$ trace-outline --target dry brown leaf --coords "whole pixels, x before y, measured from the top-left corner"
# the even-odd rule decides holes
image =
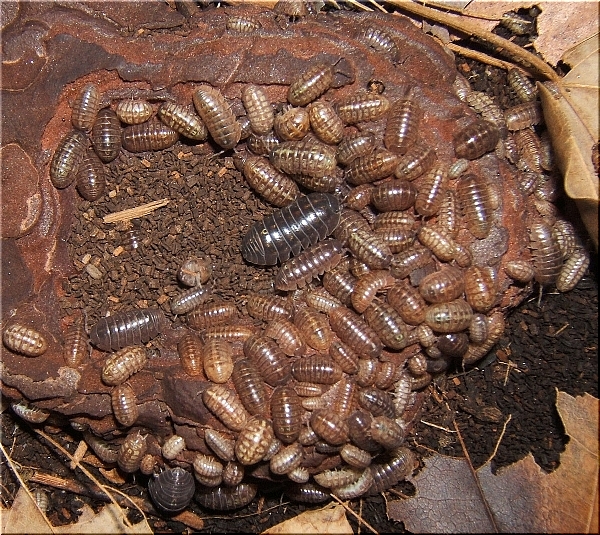
[[[599,140],[599,94],[600,87],[598,63],[599,59],[598,33],[565,53],[563,61],[572,67],[571,71],[557,84],[560,91],[560,97],[556,98],[554,94],[543,85],[539,85],[544,114],[555,152],[556,159],[564,178],[566,193],[576,202],[584,223],[598,250],[598,213],[599,191],[598,176],[592,164],[592,148]]]
[[[489,463],[476,470],[476,480],[466,460],[435,455],[425,461],[425,468],[412,480],[417,489],[416,497],[388,502],[388,514],[392,519],[404,522],[407,529],[416,533],[430,532],[435,533],[506,532],[583,533],[598,532],[597,502],[598,498],[598,400],[587,394],[577,399],[558,391],[557,407],[570,441],[561,457],[561,465],[554,473],[547,474],[537,465],[531,455],[493,475]]]
[[[128,526],[124,523],[123,511],[113,504],[106,505],[97,515],[89,506],[85,505],[77,523],[70,525],[52,528],[44,519],[43,515],[25,490],[21,486],[10,509],[0,508],[0,533],[39,534],[57,533],[66,534],[90,534],[94,533],[115,534],[152,534],[153,532],[146,520],[132,526]]]
[[[344,508],[340,505],[330,505],[326,507],[315,511],[307,511],[295,517],[274,526],[263,532],[263,535],[288,534],[330,534],[351,535],[353,531],[346,517]]]

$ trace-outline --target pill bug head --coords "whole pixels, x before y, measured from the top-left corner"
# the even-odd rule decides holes
[[[189,472],[179,467],[168,469],[162,472],[149,481],[148,486],[149,493],[153,502],[158,508],[167,513],[176,513],[186,508],[190,502],[195,492],[195,484],[193,476]]]

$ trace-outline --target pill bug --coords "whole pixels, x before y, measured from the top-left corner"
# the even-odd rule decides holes
[[[385,149],[378,149],[366,155],[355,159],[348,165],[345,176],[348,183],[352,185],[359,185],[374,182],[385,178],[393,174],[398,163],[398,156]]]
[[[320,409],[313,411],[310,420],[310,425],[317,435],[330,444],[335,446],[343,444],[349,440],[349,431],[347,422],[339,415],[327,409]]]
[[[280,290],[289,291],[305,287],[308,282],[322,274],[327,270],[331,269],[337,265],[341,259],[343,251],[343,247],[340,241],[335,239],[327,239],[311,246],[297,256],[286,261],[282,264],[275,277],[274,286]]]
[[[459,298],[450,302],[430,305],[427,309],[425,315],[425,321],[434,331],[444,333],[450,333],[459,332],[469,327],[473,312],[471,306],[463,299]]]
[[[250,337],[256,332],[256,328],[250,325],[244,324],[224,324],[220,325],[212,325],[203,330],[201,335],[203,342],[212,339],[220,339],[232,342],[243,342]]]
[[[228,104],[220,90],[207,85],[200,85],[193,95],[193,102],[196,109],[211,135],[214,141],[224,149],[230,149],[236,146],[241,137],[241,126],[237,121]]]
[[[447,175],[442,166],[436,166],[426,175],[418,180],[418,192],[414,203],[416,212],[420,215],[425,217],[429,217],[438,213],[444,199],[444,194],[447,184]]]
[[[141,460],[146,453],[148,448],[146,440],[146,435],[141,435],[139,431],[134,432],[136,433],[129,433],[121,445],[117,457],[117,462],[120,469],[127,473],[132,473],[138,470]]]
[[[373,151],[375,147],[375,137],[373,133],[367,132],[364,133],[360,132],[350,135],[345,135],[337,146],[336,158],[337,157],[338,164],[346,166],[358,157],[365,156]]]
[[[372,458],[371,454],[368,452],[359,448],[353,444],[347,443],[342,448],[340,451],[340,455],[347,464],[355,468],[365,468],[371,464]]]
[[[153,475],[157,469],[158,461],[157,457],[147,452],[142,458],[139,469],[142,474],[147,475]]]
[[[106,185],[105,172],[101,161],[93,150],[88,149],[85,153],[79,167],[75,178],[77,190],[83,198],[91,202],[98,200],[103,195]]]
[[[270,400],[271,408],[271,414],[275,436],[285,444],[289,444],[298,439],[300,432],[302,411],[300,399],[294,388],[287,386],[281,386],[274,389]]]
[[[456,192],[458,201],[462,212],[465,224],[468,229],[476,238],[481,239],[486,238],[489,233],[491,226],[491,219],[492,211],[490,205],[490,198],[486,180],[478,175],[470,174],[462,176],[459,180]]]
[[[527,102],[536,100],[538,96],[538,92],[536,87],[519,69],[509,69],[507,77],[509,85],[511,88],[522,102]]]
[[[132,387],[126,384],[122,384],[115,386],[111,393],[111,402],[114,415],[116,420],[122,425],[126,427],[132,426],[137,420],[139,415],[136,396]]]
[[[306,345],[299,329],[290,321],[285,319],[281,319],[269,323],[264,332],[265,335],[275,340],[285,354],[289,356],[302,356],[306,350]]]
[[[286,474],[298,468],[303,459],[303,450],[301,445],[295,442],[287,446],[278,451],[270,460],[269,466],[272,473],[278,475]]]
[[[371,203],[372,197],[373,185],[366,183],[368,184],[363,184],[351,189],[345,199],[346,207],[352,210],[358,211],[358,212],[364,209]]]
[[[441,352],[444,355],[454,358],[461,358],[467,352],[469,341],[469,336],[465,333],[450,333],[439,336],[437,343],[437,347]],[[469,327],[471,330],[472,321]]]
[[[412,88],[406,91],[405,95],[394,102],[390,108],[384,134],[384,145],[387,149],[396,154],[404,155],[408,150],[416,141],[419,131],[420,121],[423,113],[419,105],[412,97]]]
[[[256,294],[250,294],[247,296],[246,307],[247,311],[250,316],[268,322],[279,319],[291,319],[293,316],[294,306],[292,301],[276,295]]]
[[[158,111],[158,116],[164,124],[185,137],[194,140],[205,140],[208,136],[208,130],[206,126],[191,106],[178,104],[173,102],[164,102],[160,107]]]
[[[560,248],[550,226],[541,222],[535,222],[530,227],[529,231],[530,245],[535,280],[542,286],[553,284],[556,280],[559,274],[563,264]]]
[[[194,473],[205,478],[216,478],[222,475],[224,468],[223,464],[218,459],[211,455],[207,455],[199,453],[194,457],[193,464]]]
[[[414,453],[409,449],[405,447],[400,447],[394,453],[391,459],[384,463],[375,463],[370,466],[373,477],[373,482],[370,491],[374,493],[382,492],[392,487],[411,474],[417,463]]]
[[[401,317],[391,305],[375,296],[372,302],[363,313],[364,319],[368,326],[373,329],[383,344],[387,347],[393,349],[402,349],[409,345],[407,334],[407,327]]]
[[[345,124],[353,124],[370,121],[376,121],[385,115],[388,111],[390,107],[390,101],[383,95],[371,92],[362,91],[352,94],[350,94],[336,101],[334,105],[336,112]]]
[[[542,111],[541,103],[537,101],[531,101],[512,106],[504,111],[506,124],[510,131],[521,130],[530,127],[530,126],[542,124],[544,119]]]
[[[258,485],[250,483],[241,483],[235,487],[221,486],[209,489],[200,489],[195,495],[195,500],[202,506],[212,510],[225,511],[234,510],[245,506],[252,502],[256,495],[258,490]]]
[[[369,222],[358,212],[347,208],[343,208],[340,217],[339,222],[334,231],[334,237],[342,242],[343,245],[346,246],[351,235],[361,229],[370,230]]]
[[[343,305],[340,301],[328,292],[324,287],[320,286],[311,291],[304,296],[304,300],[308,306],[315,309],[320,312],[326,313],[333,308]]]
[[[170,304],[171,312],[177,315],[185,314],[192,311],[212,297],[212,285],[207,285],[205,286],[196,286],[185,290],[171,300]]]
[[[45,353],[48,348],[48,344],[44,336],[36,330],[18,323],[13,323],[4,329],[3,334],[3,341],[5,346],[12,351],[30,357],[37,357]]]
[[[408,149],[406,153],[398,161],[394,173],[396,178],[404,180],[411,181],[426,173],[434,164],[437,158],[437,154],[433,148],[422,143],[416,143]]]
[[[103,351],[117,350],[125,347],[140,344],[144,344],[154,338],[164,330],[166,323],[166,318],[160,309],[149,308],[123,311],[99,320],[90,332],[90,340],[94,346]]]
[[[372,203],[375,208],[381,212],[392,211],[403,211],[413,206],[417,197],[417,189],[413,183],[403,180],[392,179],[394,180],[385,182],[374,187],[372,194]],[[419,190],[421,203],[422,201],[422,196],[426,194],[423,187],[423,193]],[[427,215],[419,212],[420,215]]]
[[[153,112],[152,105],[147,101],[139,99],[126,99],[118,102],[115,111],[118,118],[121,122],[130,125],[144,123],[152,116]]]
[[[71,121],[74,128],[87,132],[91,130],[97,114],[100,109],[100,99],[101,95],[97,86],[93,83],[89,83],[84,86],[75,99],[73,103],[72,110]]]
[[[344,467],[338,470],[326,470],[314,475],[314,480],[323,487],[328,488],[334,488],[348,485],[357,481],[363,472],[362,471],[347,467]]]
[[[422,323],[425,317],[426,303],[420,292],[406,281],[398,281],[395,285],[390,288],[387,293],[387,300],[399,314],[403,321],[411,325],[418,325]]]
[[[387,270],[374,270],[358,278],[351,296],[352,306],[357,312],[362,313],[371,303],[377,292],[388,288],[394,284],[395,280]]]
[[[338,170],[333,174],[320,177],[315,177],[296,174],[291,177],[297,184],[311,191],[327,193],[336,193],[342,181],[341,173],[337,173]]]
[[[327,351],[333,339],[333,335],[327,316],[308,306],[300,308],[295,312],[293,320],[295,326],[299,329],[306,344],[318,351]]]
[[[511,10],[510,12],[504,13],[500,19],[500,25],[508,29],[512,33],[516,35],[525,35],[534,31],[534,22],[519,14]]]
[[[374,387],[368,387],[366,388],[362,388],[358,393],[357,401],[361,408],[375,416],[385,415],[389,418],[396,418],[392,395]]]
[[[234,449],[235,441],[229,438],[222,433],[216,430],[210,428],[206,428],[204,434],[205,443],[215,454],[218,458],[224,461],[233,461],[235,457]]]
[[[237,308],[234,304],[222,301],[211,303],[204,303],[197,306],[186,315],[188,325],[193,329],[201,331],[211,326],[227,323],[239,313]]]
[[[398,378],[401,369],[393,362],[389,361],[385,361],[383,362],[379,362],[376,376],[375,381],[375,386],[382,390],[387,390],[392,387],[395,382]]]
[[[253,362],[264,381],[271,386],[277,386],[286,383],[290,377],[290,363],[275,341],[263,335],[256,335],[247,339],[244,344],[244,355]]]
[[[286,141],[279,144],[272,149],[269,156],[271,163],[279,170],[290,175],[304,175],[318,178],[333,174],[337,163],[335,149],[316,140],[308,138],[300,141]]]
[[[286,207],[276,211],[262,221],[255,223],[243,238],[242,243],[242,255],[249,262],[260,265],[274,265],[279,260],[284,261],[288,259],[291,254],[297,255],[301,249],[306,248],[331,234],[339,222],[341,208],[338,199],[329,193],[311,193],[298,199]]]
[[[357,498],[365,494],[373,484],[373,477],[369,466],[362,471],[362,472],[359,478],[354,482],[341,487],[336,487],[332,489],[332,493],[340,499],[343,500],[347,500]]]
[[[245,472],[244,466],[237,462],[228,462],[225,466],[222,473],[223,484],[227,486],[234,487],[240,484],[244,478]]]
[[[496,278],[491,268],[487,267],[469,266],[464,273],[464,288],[466,300],[471,306],[474,311],[484,313],[488,312],[492,307],[496,300],[498,291],[496,283]]]
[[[350,235],[348,242],[348,246],[354,257],[365,264],[371,269],[378,270],[387,268],[392,262],[393,256],[390,248],[379,236],[368,230],[360,229]]]
[[[271,422],[262,416],[257,415],[251,418],[240,432],[236,441],[234,450],[237,459],[242,465],[246,466],[255,464],[264,458],[274,438],[274,434]]]
[[[203,348],[202,343],[198,337],[190,333],[186,333],[182,337],[177,346],[177,350],[180,357],[181,363],[184,370],[189,376],[196,376],[201,374],[203,367],[202,360]]]
[[[241,100],[246,110],[252,131],[258,135],[267,134],[273,128],[274,120],[274,116],[273,109],[264,91],[258,86],[250,84],[244,87],[241,94]]]
[[[353,311],[345,307],[339,307],[329,312],[329,320],[333,331],[337,334],[341,341],[351,347],[360,355],[362,359],[373,358],[378,358],[381,353],[382,347],[382,343],[373,329],[369,327],[361,317]]]
[[[207,378],[214,383],[224,383],[228,381],[232,374],[234,365],[233,360],[233,348],[231,344],[224,340],[207,340],[203,348],[202,357],[204,371]]]
[[[161,451],[163,457],[168,460],[174,460],[186,447],[185,439],[178,435],[172,435],[168,438],[167,438],[162,446]]]
[[[177,273],[177,277],[180,282],[186,286],[191,287],[200,285],[206,283],[210,278],[212,274],[212,266],[209,258],[204,255],[187,258],[181,265]]]
[[[469,160],[473,160],[478,158],[495,148],[500,138],[500,134],[496,126],[488,121],[483,120],[479,120],[469,124],[454,133],[453,141],[454,150],[457,158],[465,158]]]
[[[105,384],[110,385],[118,385],[124,382],[132,375],[144,368],[148,358],[146,348],[142,346],[126,347],[118,351],[106,360],[105,364],[102,370],[102,379]]]
[[[171,146],[179,139],[179,133],[169,126],[156,120],[152,120],[139,124],[126,126],[122,132],[122,144],[123,148],[131,152],[138,152],[162,150]]]
[[[254,17],[246,15],[244,16],[231,16],[227,19],[226,26],[227,30],[235,31],[241,33],[252,33],[256,31],[262,27],[260,21]]]
[[[414,216],[407,212],[401,211],[391,211],[378,214],[373,223],[373,229],[376,230],[388,229],[401,230],[413,230],[416,222]]]
[[[121,126],[118,118],[115,112],[109,108],[103,108],[98,113],[90,134],[91,143],[97,155],[104,163],[108,163],[112,161],[118,156],[121,149],[122,142],[121,135]]]
[[[271,204],[278,207],[287,206],[297,198],[300,194],[298,186],[292,179],[277,169],[265,158],[258,156],[254,156],[246,159],[243,166],[243,173],[249,185],[262,197]]]
[[[281,143],[281,141],[274,132],[267,132],[266,134],[258,135],[251,133],[246,141],[248,149],[253,153],[257,155],[264,155],[268,156],[273,149]]]
[[[516,131],[513,135],[517,150],[518,158],[517,167],[522,170],[534,172],[540,174],[543,172],[542,163],[542,152],[541,143],[539,138],[533,129],[530,127]]]
[[[373,417],[368,413],[362,410],[356,410],[347,418],[350,440],[363,451],[374,452],[381,450],[381,446],[372,439],[371,434],[371,424]]]
[[[478,361],[490,351],[495,344],[499,341],[503,334],[506,326],[503,314],[500,312],[493,312],[487,318],[487,337],[482,343],[476,344],[470,344],[462,360],[463,365],[467,366]]]
[[[404,441],[405,437],[405,433],[400,425],[393,419],[384,415],[379,415],[374,417],[371,423],[371,435],[373,439],[387,450],[396,450]]]
[[[419,293],[428,303],[439,303],[451,301],[461,296],[465,290],[465,277],[462,270],[453,266],[446,266],[438,271],[427,275],[419,282]]]
[[[232,373],[232,380],[236,391],[242,404],[251,415],[265,414],[268,404],[268,399],[264,383],[257,368],[251,360],[244,358],[235,361]]]
[[[392,61],[396,61],[398,59],[399,49],[392,35],[383,29],[374,27],[367,27],[362,33],[362,38],[364,42],[377,51],[385,53],[391,56]]]
[[[72,130],[63,137],[59,143],[54,153],[50,164],[50,168],[49,172],[51,181],[54,187],[61,189],[68,187],[76,179],[77,173],[85,152],[87,141],[85,135],[81,132],[77,130]]]
[[[221,384],[214,384],[205,389],[202,394],[202,400],[206,407],[227,427],[233,431],[241,431],[249,418],[249,416],[236,393]]]
[[[94,435],[88,431],[83,431],[83,437],[85,441],[99,459],[108,464],[113,464],[117,463],[120,448],[114,444],[106,441]]]
[[[181,511],[187,507],[193,498],[196,489],[194,480],[192,475],[181,467],[170,468],[163,471],[148,482],[148,490],[153,503],[161,510],[168,513],[175,513]]]
[[[300,141],[306,136],[310,128],[309,112],[304,108],[294,107],[290,107],[283,110],[274,117],[273,129],[276,135],[283,141]]]
[[[82,364],[85,359],[90,356],[90,350],[87,333],[85,329],[84,320],[84,315],[79,315],[72,324],[65,329],[64,338],[63,354],[67,366],[74,368]]]
[[[477,313],[473,315],[471,322],[469,326],[468,333],[469,341],[475,344],[480,344],[484,342],[487,337],[488,333],[487,322],[486,315]]]
[[[395,255],[390,265],[390,270],[393,276],[399,279],[402,279],[423,268],[431,264],[433,257],[431,252],[428,248],[416,245]]]
[[[309,105],[308,110],[308,116],[311,128],[317,137],[326,144],[339,144],[344,135],[344,124],[341,119],[337,114],[332,104],[324,101],[317,101]]]
[[[16,415],[22,419],[30,423],[39,424],[44,422],[50,417],[50,412],[36,407],[23,400],[16,402],[11,403],[11,408]]]
[[[330,88],[333,81],[334,72],[331,65],[323,63],[315,63],[293,80],[288,88],[287,96],[288,102],[295,106],[304,106],[311,102],[324,93]]]
[[[336,383],[342,378],[342,370],[328,355],[320,354],[316,354],[311,356],[302,358],[295,361],[292,366],[292,374],[296,381],[320,384],[327,384],[331,385]]]
[[[556,287],[559,292],[566,292],[572,290],[578,283],[585,274],[590,264],[590,258],[584,249],[578,249],[571,254],[565,261],[556,279]]]

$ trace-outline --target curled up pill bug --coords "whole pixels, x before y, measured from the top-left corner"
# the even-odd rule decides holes
[[[204,255],[199,255],[199,256],[187,258],[181,265],[177,273],[177,277],[180,282],[186,286],[191,287],[200,285],[206,283],[210,278],[212,274],[212,265],[210,259]]]
[[[171,469],[167,469],[157,475],[149,481],[148,486],[149,493],[155,505],[164,512],[173,513],[183,510],[189,505],[196,489],[194,478],[189,472],[180,467],[176,467]]]

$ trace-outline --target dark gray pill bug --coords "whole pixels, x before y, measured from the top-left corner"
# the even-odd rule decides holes
[[[149,493],[154,503],[158,508],[167,513],[175,513],[181,511],[187,507],[193,498],[195,491],[195,482],[193,476],[182,468],[176,467],[162,472],[149,481],[148,486]]]
[[[212,295],[212,286],[211,284],[203,286],[196,286],[183,291],[171,301],[171,310],[173,314],[179,315],[188,313],[201,304],[205,303]]]
[[[212,488],[199,490],[195,496],[195,500],[201,505],[212,510],[227,511],[237,509],[248,505],[256,496],[259,487],[255,484],[249,483],[241,483],[234,487],[222,487],[220,486]]]

